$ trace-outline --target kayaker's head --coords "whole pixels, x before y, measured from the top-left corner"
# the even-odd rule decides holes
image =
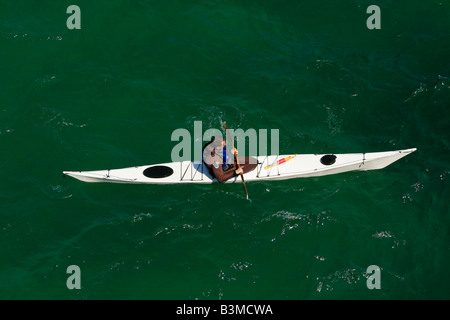
[[[213,162],[221,162],[221,156],[223,148],[225,145],[225,140],[220,136],[213,136],[211,140],[211,143],[206,147],[205,148],[203,152],[203,158],[205,163],[212,166]],[[218,155],[220,156],[216,156],[216,154]]]
[[[214,136],[213,139],[213,143],[212,141],[211,145],[215,152],[217,152],[221,150],[226,144],[226,142],[223,138],[222,136]]]

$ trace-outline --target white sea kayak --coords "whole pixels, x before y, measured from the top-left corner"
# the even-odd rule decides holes
[[[361,171],[381,169],[415,151],[416,148],[402,150],[367,153],[331,154],[300,154],[282,155],[260,156],[256,157],[258,164],[255,169],[244,174],[245,182],[269,180],[280,180],[321,176],[342,173],[352,171]],[[210,175],[207,167],[200,161],[182,161],[117,169],[90,171],[63,171],[64,174],[85,182],[102,182],[136,184],[168,184],[187,183],[210,184],[218,181]],[[241,178],[237,176],[226,181],[226,183],[241,182]]]

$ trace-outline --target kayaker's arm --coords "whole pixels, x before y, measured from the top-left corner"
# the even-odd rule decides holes
[[[224,172],[221,166],[218,166],[218,168],[214,168],[216,167],[212,166],[213,173],[216,178],[217,178],[218,182],[223,182],[235,176],[240,173],[237,173],[236,175],[236,167],[233,165],[229,170],[225,171]]]

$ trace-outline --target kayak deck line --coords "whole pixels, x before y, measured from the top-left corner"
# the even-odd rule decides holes
[[[361,171],[381,169],[417,150],[416,148],[402,150],[366,153],[326,154],[299,154],[262,156],[252,157],[257,163],[256,168],[249,172],[243,173],[247,182],[253,181],[280,180],[313,177],[342,173],[352,171]],[[63,171],[64,174],[85,182],[99,182],[141,184],[166,184],[189,183],[201,183],[206,184],[217,183],[216,179],[211,176],[207,167],[200,161],[182,161],[176,162],[131,167],[127,168],[90,171]],[[231,183],[239,182],[239,175],[224,182]]]

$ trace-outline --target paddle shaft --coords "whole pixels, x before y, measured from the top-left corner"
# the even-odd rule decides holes
[[[229,129],[226,123],[227,122],[224,122],[224,126],[226,130],[227,134],[228,134],[232,144],[232,149],[235,149],[234,146],[234,142],[229,131]],[[241,178],[243,183],[244,190],[247,198],[248,200],[248,193],[245,182],[243,175],[243,173],[240,173]],[[241,169],[241,167],[238,160],[237,154],[237,150],[235,150],[234,155],[235,153],[236,164],[237,162],[238,169]]]

